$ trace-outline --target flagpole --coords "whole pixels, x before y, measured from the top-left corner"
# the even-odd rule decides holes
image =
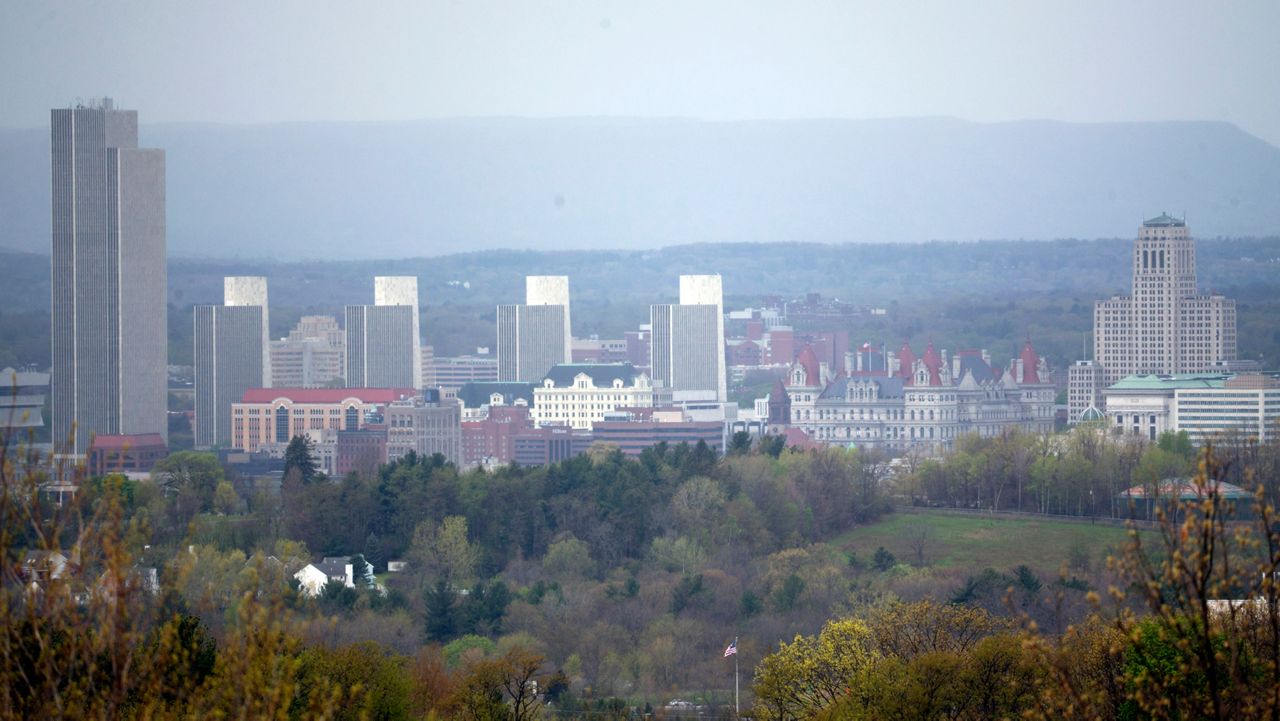
[[[735,661],[735,718],[740,718],[739,699],[739,683],[738,660],[738,653],[736,652],[738,640],[736,636],[734,642],[735,651],[734,655]]]

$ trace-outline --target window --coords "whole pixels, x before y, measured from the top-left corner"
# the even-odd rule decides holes
[[[276,442],[281,443],[289,442],[289,413],[286,407],[282,406],[277,408],[275,412],[276,430]]]

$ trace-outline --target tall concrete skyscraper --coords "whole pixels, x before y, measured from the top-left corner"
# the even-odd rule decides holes
[[[1235,302],[1221,295],[1198,294],[1195,243],[1184,220],[1162,215],[1144,222],[1133,245],[1132,295],[1115,297],[1095,303],[1095,360],[1103,367],[1103,376],[1108,386],[1131,374],[1164,374],[1209,371],[1218,363],[1235,361],[1237,351]]]
[[[651,305],[652,353],[653,380],[673,390],[676,400],[704,400],[727,401],[722,280],[716,275],[680,275],[679,304]]]
[[[416,276],[375,277],[375,305],[350,305],[346,307],[346,387],[391,388],[421,388],[422,378],[418,285]]]
[[[51,112],[52,228],[52,437],[60,452],[85,455],[92,434],[158,433],[167,439],[167,343],[165,193],[165,151],[138,148],[137,111],[116,109],[109,98]]]
[[[497,309],[497,341],[499,382],[540,382],[553,365],[572,362],[572,340],[570,314],[569,281],[568,276],[526,276],[526,304],[499,305]]]
[[[194,310],[195,424],[195,445],[200,448],[231,444],[231,404],[241,401],[246,389],[271,386],[267,280],[263,277],[225,277],[224,282],[224,305],[197,305]]]

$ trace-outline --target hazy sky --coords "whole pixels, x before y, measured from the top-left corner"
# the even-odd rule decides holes
[[[0,0],[0,126],[33,127],[48,124],[48,108],[104,93],[141,112],[144,122],[183,121],[389,120],[472,115],[564,116],[569,115],[682,116],[709,119],[950,115],[981,122],[1041,118],[1077,121],[1204,119],[1229,121],[1280,146],[1280,0],[1209,2],[1202,0],[1034,2],[921,1],[665,2],[564,2],[460,0],[456,2],[317,2],[313,0],[76,2]]]

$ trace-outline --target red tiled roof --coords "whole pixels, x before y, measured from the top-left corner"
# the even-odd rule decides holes
[[[1038,376],[1037,367],[1039,359],[1029,339],[1028,338],[1021,353],[1021,360],[1023,364],[1023,384],[1037,384],[1041,382]]]
[[[134,449],[145,447],[168,447],[159,433],[144,433],[142,434],[103,435],[95,435],[90,449],[118,450],[127,448]]]
[[[906,340],[904,340],[902,346],[898,352],[898,357],[900,364],[898,375],[904,379],[904,385],[911,385],[913,378],[913,366],[916,359],[914,354]]]
[[[365,403],[389,403],[402,398],[415,396],[418,392],[411,388],[252,388],[245,391],[241,402],[248,403],[269,403],[277,399],[285,398],[295,403],[305,403],[328,404],[339,403],[347,399],[353,398]]]
[[[931,341],[930,341],[921,360],[929,371],[929,386],[936,386],[941,385],[941,377],[940,373],[942,366],[942,359]]]
[[[821,385],[822,381],[820,374],[820,365],[811,345],[806,345],[797,358],[795,362],[806,370],[806,381],[809,386],[817,386]],[[788,374],[788,386],[790,384]]]

